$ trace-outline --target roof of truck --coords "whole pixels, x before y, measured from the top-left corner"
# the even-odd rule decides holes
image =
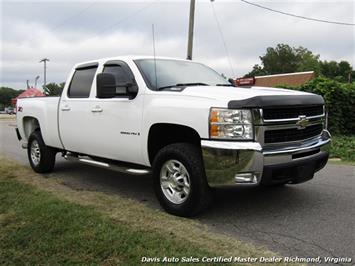
[[[95,63],[99,63],[111,60],[119,60],[128,61],[142,59],[166,59],[177,60],[186,61],[190,61],[192,60],[188,60],[179,58],[167,57],[157,56],[155,57],[151,55],[146,56],[144,55],[122,55],[124,56],[109,57],[96,59],[87,61],[81,62],[75,65],[75,66],[79,66],[85,64]]]

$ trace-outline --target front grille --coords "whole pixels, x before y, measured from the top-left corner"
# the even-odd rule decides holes
[[[323,125],[322,124],[318,124],[316,125],[312,125],[307,127],[303,129],[299,129],[295,128],[287,129],[267,130],[265,131],[264,140],[265,143],[272,143],[285,142],[302,140],[314,137],[321,134],[321,133],[323,129]]]
[[[323,106],[321,105],[314,105],[312,106],[303,106],[287,107],[283,107],[267,108],[263,109],[263,116],[264,120],[284,119],[288,119],[297,118],[301,115],[304,115],[308,117],[313,116],[322,115],[323,113]]]

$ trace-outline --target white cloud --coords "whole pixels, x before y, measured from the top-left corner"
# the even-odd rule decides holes
[[[106,2],[24,1],[2,2],[1,23],[1,86],[11,86],[19,89],[24,87],[26,79],[33,79],[38,75],[42,76],[43,65],[37,62],[43,57],[47,57],[51,60],[48,64],[48,82],[63,82],[73,64],[90,59],[128,54],[153,54],[152,45],[151,24],[155,23],[156,35],[156,55],[184,58],[186,54],[189,1],[157,1],[153,3],[149,1],[114,1]],[[263,54],[268,46],[274,46],[278,43],[287,43],[293,46],[303,46],[320,55],[322,60],[346,60],[355,65],[355,27],[349,27],[306,21],[273,13],[235,1],[216,0],[214,3],[236,75],[240,76],[251,70],[252,66],[259,62],[259,56]],[[197,1],[194,42],[194,59],[205,63],[228,76],[232,74],[223,44],[213,18],[209,1]],[[258,3],[273,8],[301,15],[324,19],[355,22],[355,4],[351,1],[294,1],[263,1]]]

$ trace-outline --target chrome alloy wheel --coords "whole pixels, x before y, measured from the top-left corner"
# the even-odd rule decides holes
[[[188,171],[182,163],[176,160],[167,160],[163,165],[160,172],[160,182],[161,188],[166,198],[170,201],[175,204],[180,204],[186,201],[190,193],[190,180]]]
[[[41,158],[41,154],[39,144],[37,140],[33,140],[31,144],[30,150],[30,154],[31,158],[33,164],[37,166],[38,165],[39,165]]]

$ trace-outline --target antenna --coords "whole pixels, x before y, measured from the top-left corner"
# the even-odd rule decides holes
[[[155,80],[155,88],[157,89],[158,86],[157,85],[158,81],[157,83],[157,75],[156,62],[156,58],[155,43],[155,31],[154,24],[152,24],[152,30],[153,46],[153,52],[154,64]]]

